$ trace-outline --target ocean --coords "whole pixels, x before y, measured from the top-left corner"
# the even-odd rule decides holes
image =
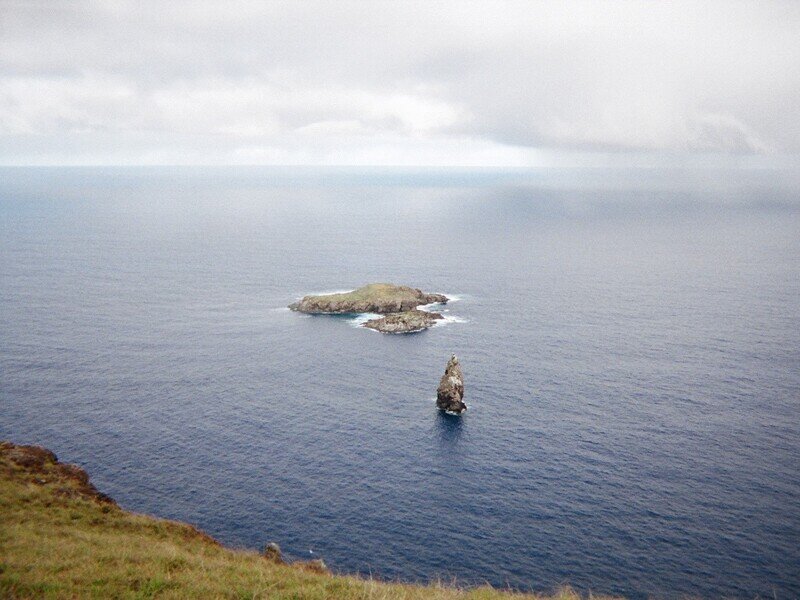
[[[322,558],[336,571],[404,581],[442,581],[546,591],[567,583],[582,591],[668,599],[685,595],[792,598],[800,596],[800,173],[774,169],[534,169],[530,170],[283,168],[86,168],[0,168],[0,438],[49,447],[62,459],[86,467],[97,487],[130,510],[191,522],[230,546],[257,549],[274,540],[293,558]],[[303,294],[351,289],[371,282],[406,284],[450,296],[445,323],[421,333],[395,337],[360,328],[355,316],[305,316],[285,308]],[[459,418],[435,409],[436,385],[452,352],[461,358],[469,410]]]

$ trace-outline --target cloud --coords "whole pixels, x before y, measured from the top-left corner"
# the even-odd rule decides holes
[[[388,161],[423,164],[528,164],[547,152],[800,154],[800,5],[790,2],[587,2],[279,2],[57,2],[7,2],[0,5],[0,162],[284,162],[384,164]]]

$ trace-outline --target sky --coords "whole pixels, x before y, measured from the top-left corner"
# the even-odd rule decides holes
[[[800,2],[715,0],[518,2],[370,1],[215,2],[0,0],[0,164],[183,164],[368,165],[520,167],[558,164],[791,163],[800,155]]]

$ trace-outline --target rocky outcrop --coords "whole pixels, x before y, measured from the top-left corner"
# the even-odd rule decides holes
[[[271,542],[267,544],[263,552],[264,558],[271,562],[278,564],[287,564],[283,557],[282,552],[279,545],[275,542]]]
[[[322,559],[311,559],[313,560],[301,561],[296,561],[292,563],[292,566],[297,567],[310,572],[323,575],[330,575],[332,574],[330,570]]]
[[[4,468],[10,470],[14,476],[28,480],[31,484],[54,486],[54,492],[57,496],[90,499],[102,504],[116,505],[115,501],[109,496],[97,490],[90,481],[87,473],[77,465],[59,462],[55,454],[51,451],[39,446],[17,445],[3,440],[0,444],[0,464]]]
[[[387,314],[404,312],[413,310],[422,305],[437,303],[446,303],[449,299],[441,294],[426,293],[418,289],[409,287],[383,283],[377,283],[368,285],[346,293],[306,296],[297,302],[290,304],[289,308],[295,311],[312,314],[341,314],[352,313],[356,314],[367,313]]]
[[[445,318],[439,313],[431,312],[415,309],[409,311],[394,313],[375,319],[369,320],[362,326],[384,333],[396,334],[405,333],[411,333],[421,331],[434,325],[436,321]]]
[[[463,374],[458,359],[454,353],[446,365],[445,372],[440,381],[437,391],[437,407],[442,410],[451,413],[459,414],[468,408],[463,401],[464,389]]]
[[[330,570],[322,559],[304,560],[297,560],[290,563],[286,561],[278,544],[274,542],[271,542],[266,545],[262,555],[267,561],[280,565],[290,565],[294,567],[319,574],[331,574]]]

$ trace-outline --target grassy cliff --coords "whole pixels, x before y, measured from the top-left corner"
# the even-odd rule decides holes
[[[94,489],[82,469],[58,462],[53,454],[41,448],[20,446],[0,441],[0,598],[232,598],[457,599],[534,598],[538,596],[503,593],[488,587],[466,590],[438,585],[422,586],[384,583],[352,576],[340,576],[314,571],[311,565],[296,563],[291,565],[277,564],[254,552],[228,549],[190,525],[130,513],[118,507],[113,500]],[[578,597],[567,588],[550,597],[566,600]]]

